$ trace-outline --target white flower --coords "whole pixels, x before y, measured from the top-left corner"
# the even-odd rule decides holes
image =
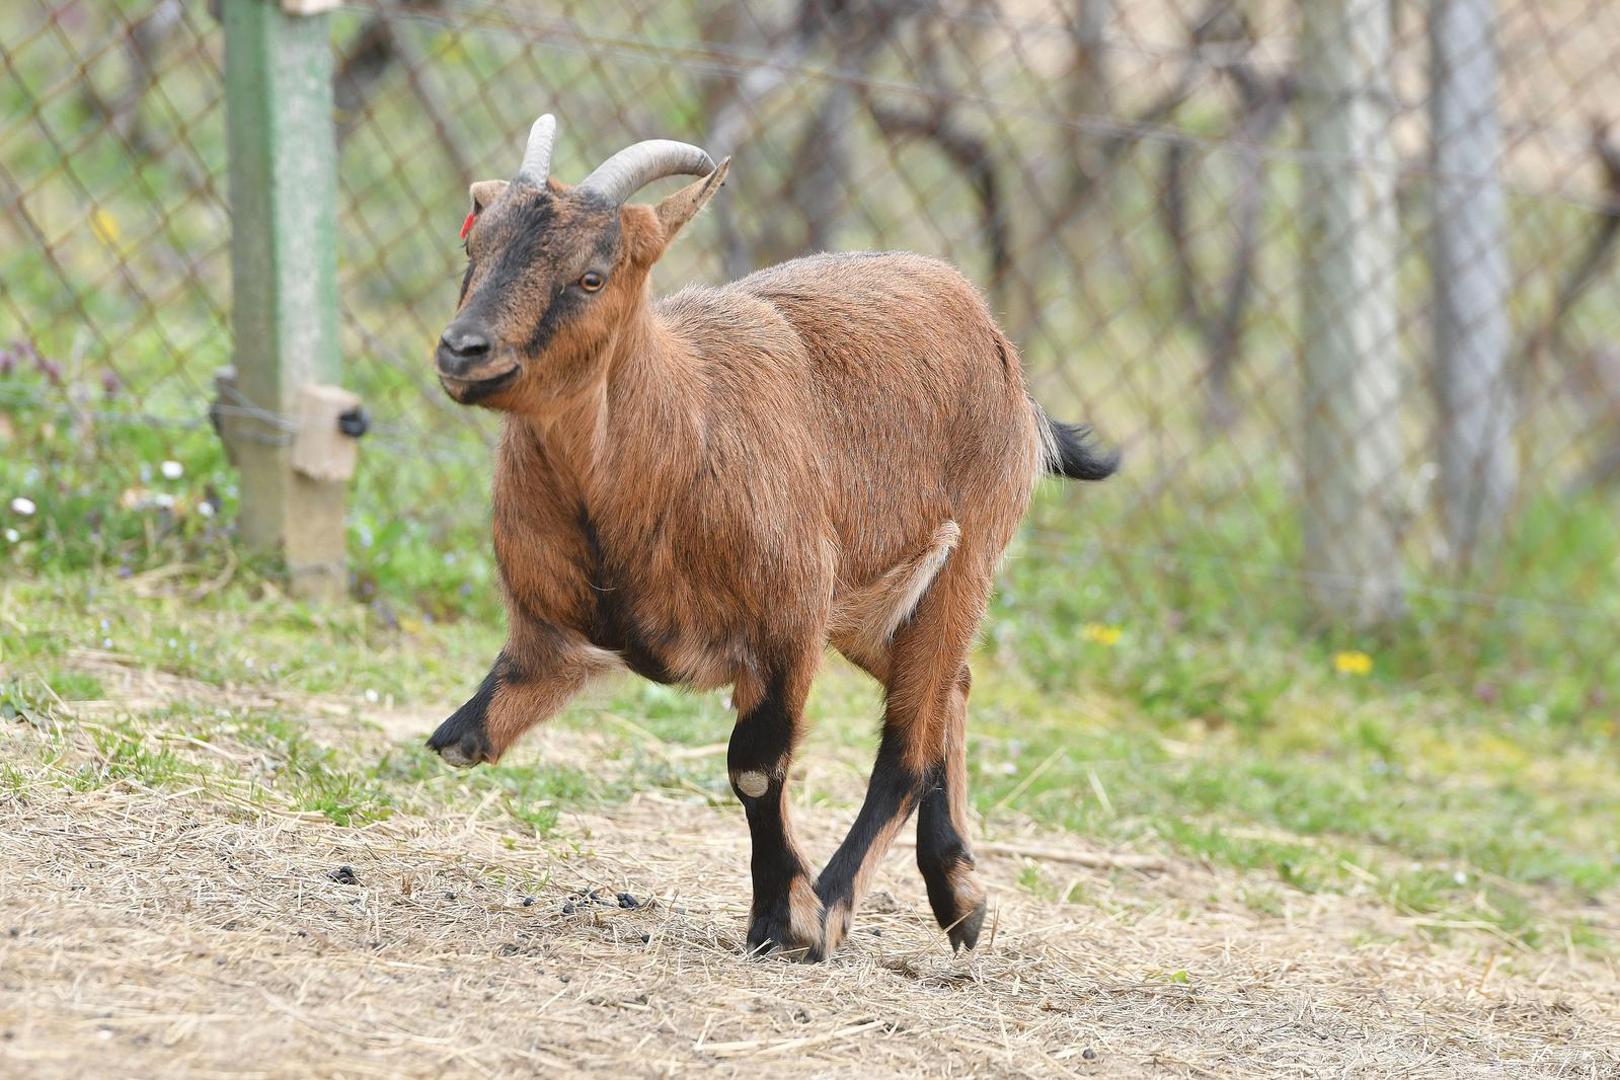
[[[10,509],[15,513],[22,516],[32,516],[37,510],[36,504],[32,500],[22,496],[17,496],[10,501]]]
[[[7,528],[4,532],[5,539],[10,543],[18,543],[22,535],[14,528]]]
[[[180,462],[172,460],[166,460],[161,463],[160,468],[161,473],[165,479],[172,480],[178,480],[183,476],[184,472],[183,466]]]
[[[364,693],[364,697],[367,702],[374,704],[379,701],[379,696],[376,690],[367,688]]]
[[[212,517],[215,511],[212,503],[206,500],[198,504],[197,509],[198,514],[203,517]]]

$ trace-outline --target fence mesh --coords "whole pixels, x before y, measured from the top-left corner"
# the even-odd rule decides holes
[[[1582,707],[1612,707],[1612,632],[1620,613],[1620,300],[1610,264],[1620,225],[1620,138],[1607,125],[1620,91],[1620,8],[1594,0],[1353,0],[1349,3],[1212,0],[636,0],[616,5],[477,0],[345,5],[334,17],[344,378],[375,415],[351,514],[360,594],[405,536],[423,537],[444,561],[410,571],[476,591],[488,585],[485,491],[493,419],[451,405],[431,377],[430,349],[455,303],[468,182],[511,174],[535,114],[555,111],[563,127],[552,172],[571,180],[637,137],[680,137],[735,158],[726,193],[656,271],[657,288],[724,279],[812,249],[906,248],[945,257],[981,285],[1022,350],[1035,393],[1056,417],[1089,420],[1127,459],[1122,476],[1100,489],[1043,495],[1022,545],[1050,560],[1065,616],[1163,629],[1349,626],[1322,614],[1324,590],[1394,602],[1417,668],[1466,678],[1493,665],[1562,665]],[[4,493],[51,512],[10,513],[10,543],[141,571],[160,534],[205,538],[228,526],[234,493],[207,422],[212,372],[231,358],[222,30],[199,4],[22,0],[0,12],[0,321],[0,438],[11,444]]]

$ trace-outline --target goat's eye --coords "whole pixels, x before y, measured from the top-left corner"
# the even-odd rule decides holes
[[[595,292],[601,289],[605,283],[605,278],[599,272],[589,271],[582,276],[578,283],[585,292]]]

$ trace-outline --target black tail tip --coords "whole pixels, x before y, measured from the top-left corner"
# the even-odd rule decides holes
[[[1105,451],[1095,446],[1090,428],[1085,425],[1073,425],[1051,420],[1050,425],[1056,450],[1055,458],[1048,464],[1048,471],[1053,475],[1084,481],[1100,481],[1114,474],[1120,465],[1121,455],[1117,449]]]

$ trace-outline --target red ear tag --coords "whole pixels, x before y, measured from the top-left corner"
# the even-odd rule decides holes
[[[460,239],[465,240],[476,218],[476,211],[469,212],[460,230]]]

